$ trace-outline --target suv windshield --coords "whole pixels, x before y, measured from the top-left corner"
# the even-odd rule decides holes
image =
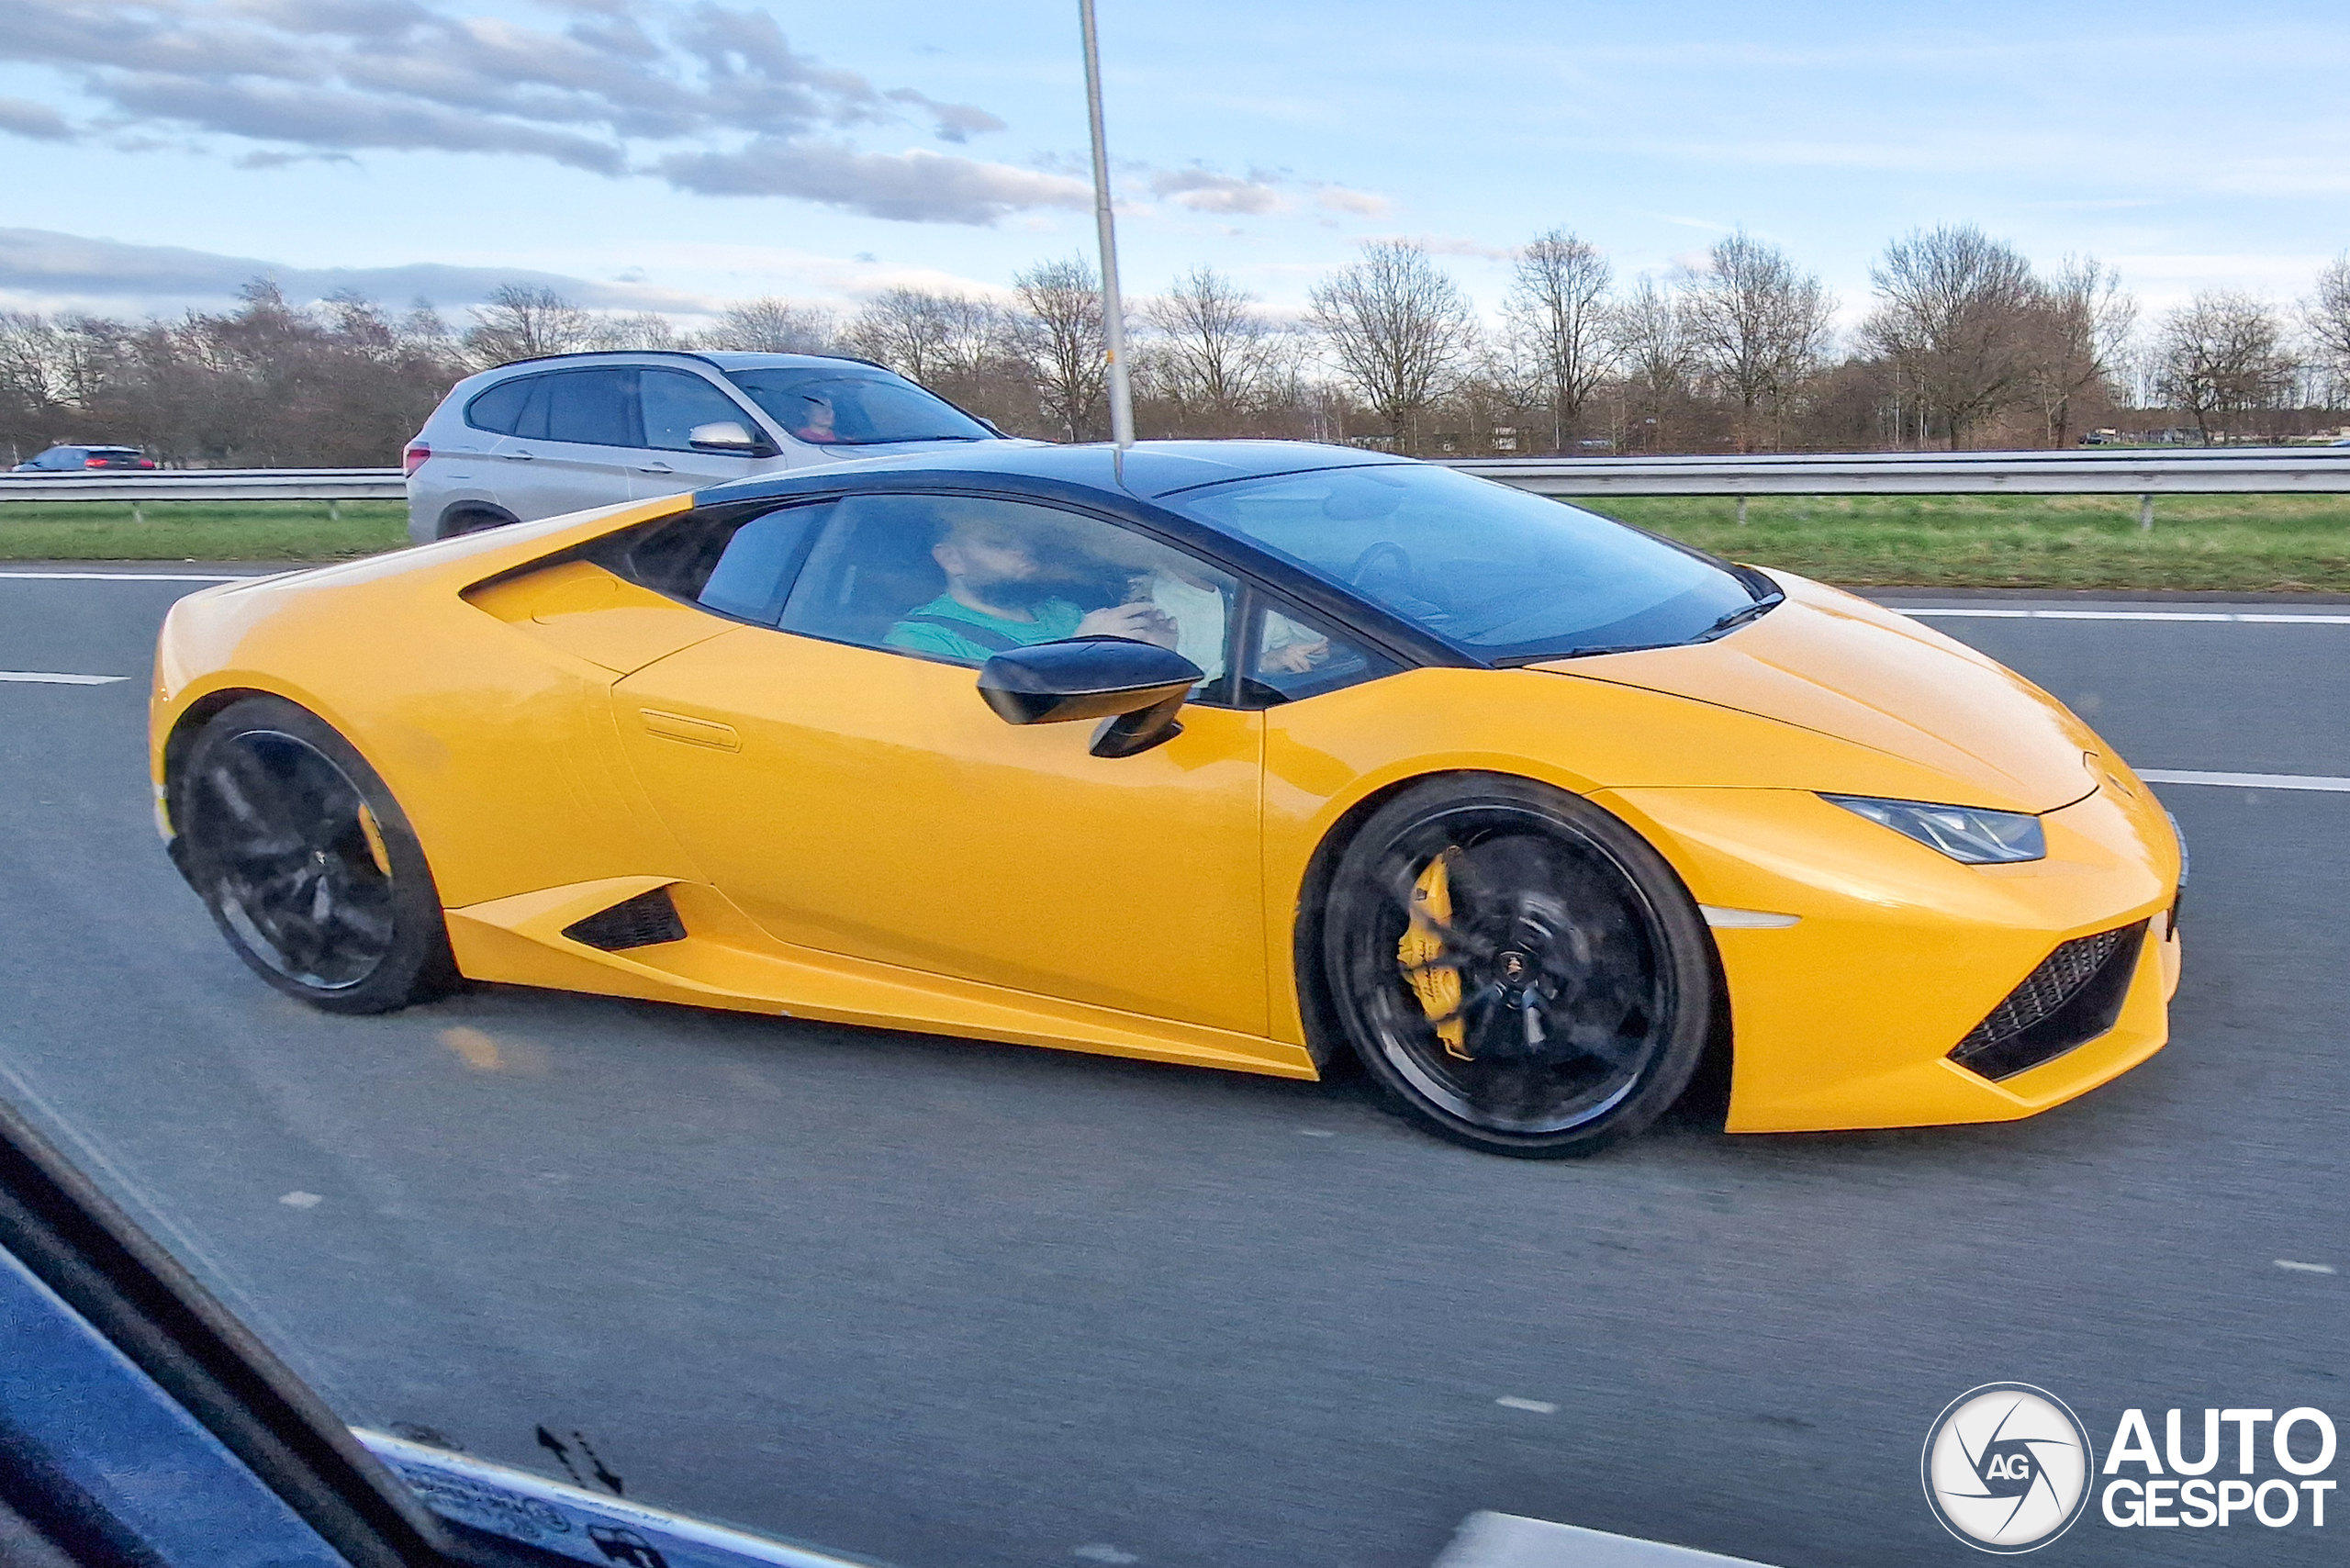
[[[1501,663],[1686,643],[1714,632],[1762,601],[1740,577],[1719,563],[1590,512],[1439,467],[1395,463],[1224,482],[1161,498],[1160,503],[1274,550],[1454,644]]]
[[[861,445],[921,441],[973,441],[991,439],[993,431],[915,384],[883,370],[848,366],[756,368],[726,372],[729,378],[796,439],[815,444]]]

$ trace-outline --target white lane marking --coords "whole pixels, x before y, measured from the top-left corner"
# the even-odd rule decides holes
[[[219,575],[106,572],[13,571],[0,570],[0,579],[28,580],[174,582],[217,583],[252,581],[277,574],[251,574]]]
[[[1501,1396],[1494,1401],[1497,1406],[1538,1414],[1548,1415],[1555,1414],[1558,1409],[1557,1404],[1516,1396]]]
[[[2201,785],[2256,789],[2335,792],[2350,792],[2350,778],[2188,770],[2147,769],[2139,771],[2139,777],[2148,783]]]
[[[297,1190],[282,1195],[278,1201],[286,1206],[306,1210],[316,1206],[323,1201],[321,1195]]]
[[[2336,1269],[2332,1265],[2278,1259],[2274,1260],[2276,1266],[2282,1270],[2330,1275],[2336,1273]]]
[[[1467,1517],[1434,1568],[1763,1568],[1751,1560],[1734,1559],[1695,1550],[1528,1518],[1482,1510]]]
[[[2292,612],[2231,612],[1991,608],[1913,608],[1888,604],[1898,612],[1917,618],[2026,619],[2098,621],[2320,624],[2350,625],[2350,614]]]
[[[122,682],[129,678],[111,676],[98,676],[61,673],[14,671],[0,671],[0,682],[67,685],[72,686],[97,686]]]
[[[1114,1565],[1134,1563],[1140,1561],[1139,1557],[1106,1543],[1093,1543],[1074,1549],[1071,1555],[1083,1559]]]
[[[1310,1129],[1298,1129],[1301,1136],[1317,1138],[1334,1138],[1337,1135],[1334,1130]]]

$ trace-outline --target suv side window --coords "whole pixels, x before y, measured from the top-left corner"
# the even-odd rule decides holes
[[[517,376],[499,383],[475,396],[466,405],[464,418],[468,426],[494,433],[513,435],[532,389],[545,378],[540,375]]]
[[[1223,570],[1112,522],[1035,503],[979,496],[859,493],[840,498],[809,553],[778,624],[786,632],[975,666],[1006,648],[1086,635],[1122,636],[1170,647],[1196,664],[1204,675],[1195,699],[1223,692],[1238,585]]]
[[[557,373],[542,378],[547,394],[543,400],[544,439],[558,442],[632,448],[643,444],[638,411],[635,370],[625,366]],[[526,408],[522,424],[530,424],[537,408]],[[532,432],[525,427],[515,433],[527,436]]]
[[[756,438],[763,434],[760,423],[731,398],[704,378],[685,371],[645,367],[639,374],[643,445],[657,450],[682,452],[692,450],[689,436],[695,427],[721,421],[735,422]]]

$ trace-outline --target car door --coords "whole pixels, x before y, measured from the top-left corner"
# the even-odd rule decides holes
[[[500,503],[523,521],[630,500],[642,446],[635,367],[610,365],[534,375],[510,433],[499,436],[491,451],[499,473],[495,486]]]
[[[636,454],[632,482],[637,498],[653,498],[740,479],[778,465],[776,443],[759,418],[709,379],[688,370],[648,366],[638,370],[643,448]],[[733,422],[762,443],[761,454],[696,452],[689,438],[694,429],[717,422]]]
[[[1266,1032],[1266,977],[1259,835],[1263,715],[1200,700],[1184,707],[1181,734],[1150,751],[1119,759],[1090,756],[1091,723],[1010,725],[975,690],[975,658],[921,654],[907,643],[956,634],[918,618],[939,604],[946,583],[932,548],[956,511],[980,511],[1055,541],[1056,596],[1036,608],[1038,621],[1115,605],[1158,571],[1180,572],[1229,606],[1231,579],[1107,522],[1017,500],[864,495],[760,518],[736,533],[699,591],[744,625],[640,670],[614,687],[619,726],[658,810],[712,880],[779,941],[895,966],[1251,1035]],[[1215,645],[1222,627],[1185,626],[1186,645]]]

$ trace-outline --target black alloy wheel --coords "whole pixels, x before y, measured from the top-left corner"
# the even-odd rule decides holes
[[[1694,902],[1663,857],[1617,817],[1571,794],[1505,775],[1451,775],[1406,790],[1376,812],[1347,847],[1334,874],[1321,924],[1320,955],[1330,1002],[1349,1044],[1393,1103],[1441,1136],[1490,1151],[1534,1159],[1589,1155],[1645,1128],[1684,1092],[1706,1052],[1714,1005],[1712,944]]]
[[[255,697],[236,702],[207,723],[172,780],[170,805],[185,871],[238,957],[276,989],[332,1012],[365,1014],[391,1010],[445,990],[456,978],[437,893],[413,832],[379,778],[345,739],[312,713],[279,698]]]

